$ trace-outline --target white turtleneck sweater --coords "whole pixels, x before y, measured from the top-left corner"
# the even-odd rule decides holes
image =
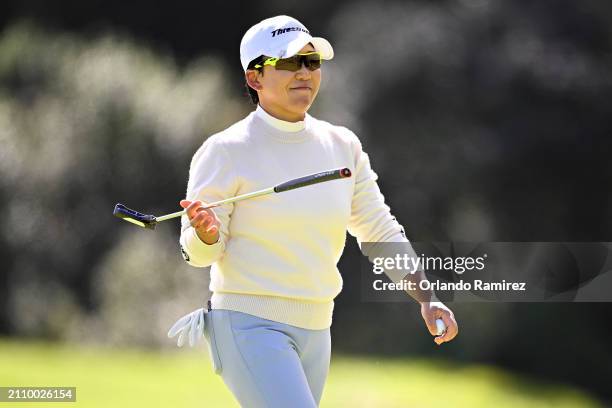
[[[213,208],[221,223],[218,242],[209,245],[200,240],[186,216],[182,216],[181,249],[185,259],[191,266],[204,267],[211,266],[212,309],[230,309],[308,329],[325,329],[331,326],[334,300],[342,288],[342,279],[337,266],[345,245],[346,231],[357,238],[360,248],[363,242],[407,242],[403,228],[392,215],[376,182],[378,176],[371,168],[369,159],[356,135],[345,127],[335,126],[306,114],[303,121],[287,122],[271,116],[258,105],[247,117],[222,131],[209,137],[194,155],[191,163],[186,199],[212,202],[270,187],[291,179],[322,171],[347,167],[352,171],[352,177],[327,182],[281,193],[271,194]],[[387,272],[393,282],[399,282],[405,273]]]

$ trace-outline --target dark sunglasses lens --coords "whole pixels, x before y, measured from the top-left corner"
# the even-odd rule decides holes
[[[321,64],[321,60],[319,55],[314,54],[305,56],[301,55],[295,55],[291,57],[283,59],[279,59],[276,64],[276,69],[283,70],[294,71],[298,71],[304,63],[308,69],[312,71],[320,68]]]
[[[320,68],[321,66],[321,59],[319,55],[313,54],[315,55],[309,55],[304,57],[304,62],[306,63],[306,67],[310,70],[313,71]]]
[[[292,57],[281,59],[279,59],[276,63],[276,69],[281,70],[296,71],[301,67],[299,66],[298,65],[298,57],[297,55]]]

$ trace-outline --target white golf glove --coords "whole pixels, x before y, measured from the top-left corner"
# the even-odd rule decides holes
[[[180,333],[177,342],[177,347],[182,347],[184,344],[188,336],[189,338],[189,344],[192,348],[202,338],[204,331],[205,324],[204,315],[204,309],[200,308],[182,317],[178,320],[175,323],[170,329],[168,333],[169,338],[175,337],[177,333]]]

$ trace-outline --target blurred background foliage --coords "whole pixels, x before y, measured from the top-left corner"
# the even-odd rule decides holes
[[[0,18],[0,304],[0,335],[115,346],[175,347],[164,335],[176,318],[202,305],[207,298],[208,269],[189,268],[178,254],[178,225],[163,225],[154,233],[133,228],[111,217],[112,206],[119,201],[154,214],[173,211],[184,193],[190,157],[207,137],[237,121],[253,109],[246,97],[238,56],[239,39],[251,24],[276,14],[290,14],[333,43],[337,58],[324,64],[322,88],[310,114],[356,131],[369,154],[388,204],[413,241],[612,241],[612,166],[609,159],[612,148],[612,3],[602,1],[455,1],[311,1],[307,5],[282,2],[180,2],[162,6],[143,2],[5,2]],[[337,300],[333,329],[334,350],[352,353],[436,356],[463,362],[487,363],[544,379],[576,384],[608,400],[612,358],[609,346],[611,307],[607,304],[453,304],[462,331],[456,341],[435,350],[414,303],[364,303],[360,297],[360,252],[351,237],[339,266],[344,278],[344,290]]]

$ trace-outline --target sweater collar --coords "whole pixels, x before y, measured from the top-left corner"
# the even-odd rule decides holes
[[[301,131],[305,129],[307,124],[310,120],[308,113],[305,114],[305,118],[303,121],[291,122],[282,120],[275,117],[271,115],[267,112],[258,104],[254,114],[274,128],[283,132],[297,132]]]

